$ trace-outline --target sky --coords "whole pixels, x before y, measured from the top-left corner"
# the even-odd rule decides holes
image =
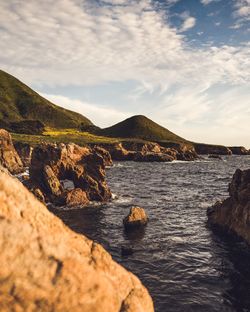
[[[14,75],[42,95],[56,104],[83,114],[99,127],[107,127],[133,115],[143,114],[181,136],[193,141],[228,145],[244,145],[250,149],[250,0],[83,0],[7,0],[0,0],[0,68]]]

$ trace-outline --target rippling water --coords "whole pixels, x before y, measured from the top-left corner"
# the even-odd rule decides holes
[[[218,200],[227,197],[227,187],[236,168],[246,169],[250,167],[250,157],[246,156],[225,157],[223,162],[218,160],[194,162],[154,163],[143,163],[125,162],[117,163],[107,171],[108,181],[115,198],[112,202],[105,205],[73,210],[58,210],[54,211],[64,222],[77,232],[85,234],[90,238],[100,243],[112,254],[114,259],[137,275],[148,289],[153,298],[156,311],[250,311],[250,247],[240,240],[232,236],[214,234],[206,227],[206,208]],[[149,216],[150,220],[145,230],[128,236],[123,230],[122,219],[127,215],[131,205],[139,205],[145,208]],[[127,247],[132,248],[133,254],[122,257],[121,247]]]

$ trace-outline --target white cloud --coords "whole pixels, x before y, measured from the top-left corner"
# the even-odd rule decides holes
[[[47,94],[41,93],[41,95],[53,103],[60,106],[65,108],[79,113],[85,116],[89,119],[96,125],[100,127],[107,127],[133,115],[132,113],[119,111],[111,107],[103,106],[99,106],[94,103],[90,103],[84,102],[80,100],[71,99],[67,97],[59,95]]]
[[[201,2],[203,5],[207,5],[211,3],[216,1],[216,2],[221,0],[201,0]]]
[[[196,19],[193,17],[187,17],[184,21],[180,29],[180,32],[184,32],[194,27],[196,23]]]
[[[249,22],[250,20],[250,0],[234,0],[234,6],[235,10],[233,15],[237,20],[236,24],[231,27],[232,28],[236,29],[241,28],[244,24]]]

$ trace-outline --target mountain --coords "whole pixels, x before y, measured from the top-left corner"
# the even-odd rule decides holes
[[[115,137],[144,139],[144,140],[160,142],[160,141],[177,142],[188,142],[183,138],[182,138],[144,116],[138,115],[129,118],[125,120],[110,127],[100,130],[99,133],[104,136]]]
[[[82,115],[60,107],[50,102],[17,79],[4,71],[0,70],[0,127],[12,128],[10,123],[15,123],[27,120],[34,120],[42,122],[46,126],[54,128],[77,128],[81,125],[83,127],[93,126],[92,122]]]

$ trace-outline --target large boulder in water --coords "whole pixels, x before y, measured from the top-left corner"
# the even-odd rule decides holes
[[[243,238],[250,243],[250,169],[244,171],[237,169],[229,186],[229,198],[221,202],[217,202],[213,207],[209,208],[207,212],[209,224],[213,226],[218,226],[223,228],[227,231],[231,231],[237,234]]]
[[[136,277],[112,260],[111,256],[98,244],[72,231],[68,228],[42,204],[17,180],[0,170],[0,264],[0,311],[37,311],[112,312],[128,311],[135,312],[153,312],[153,303],[147,291]]]
[[[86,205],[86,199],[93,201],[108,201],[111,197],[111,193],[109,188],[107,185],[105,175],[105,162],[102,156],[89,148],[80,146],[73,144],[61,144],[57,145],[53,144],[44,144],[34,148],[32,155],[30,170],[30,180],[27,184],[30,189],[35,190],[39,189],[44,195],[46,201],[58,204],[66,201],[69,205],[78,202],[81,197],[83,200],[82,204]],[[81,189],[86,194],[81,196],[77,195],[78,200],[76,202],[76,193],[67,196],[67,193],[71,191],[65,188],[63,182],[64,180],[71,181],[73,188]],[[67,202],[72,197],[72,203]]]
[[[131,208],[129,214],[124,218],[123,222],[125,229],[134,229],[146,225],[148,221],[148,217],[144,209],[136,206]]]
[[[15,174],[19,173],[23,171],[23,164],[13,145],[11,136],[6,130],[2,129],[0,129],[0,164],[4,167],[8,169],[10,173]]]

